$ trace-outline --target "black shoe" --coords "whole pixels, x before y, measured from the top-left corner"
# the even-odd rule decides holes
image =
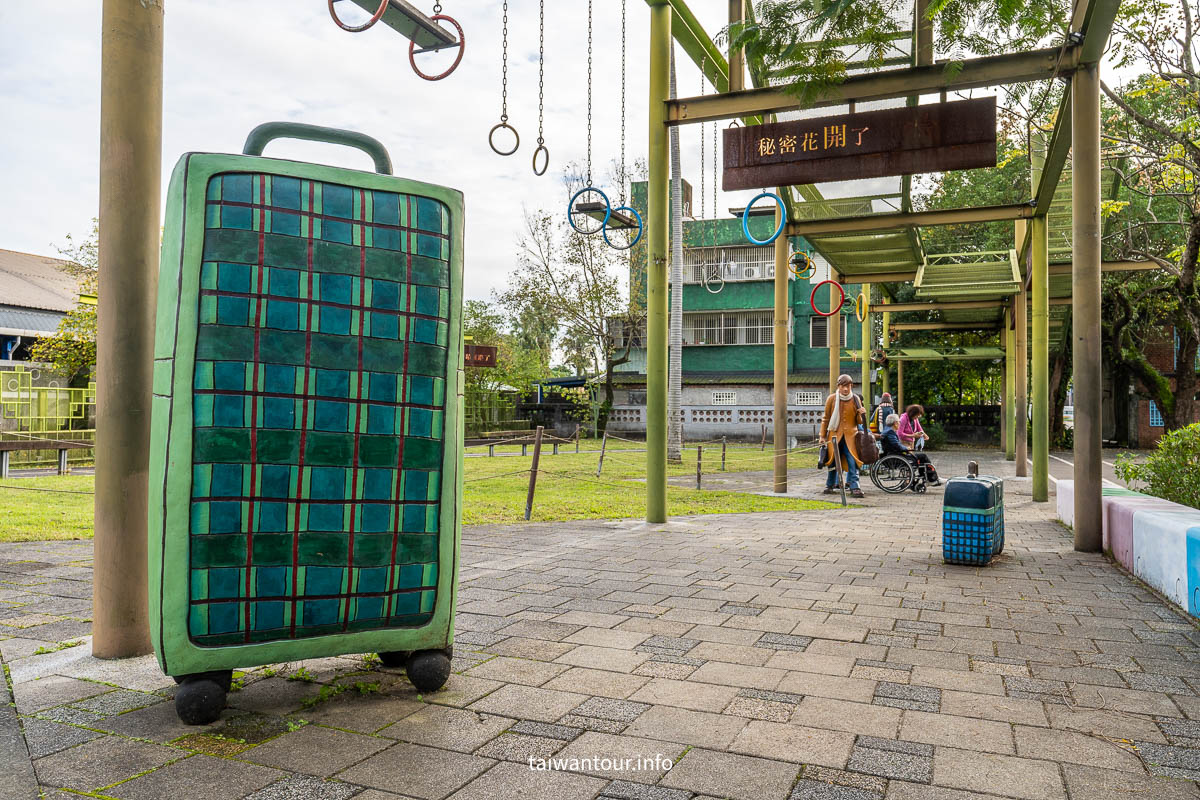
[[[827,495],[836,494],[838,490],[834,487],[826,487],[822,493]]]

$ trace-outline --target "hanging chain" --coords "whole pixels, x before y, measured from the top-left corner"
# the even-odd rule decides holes
[[[719,171],[718,164],[718,126],[715,121],[712,126],[712,191],[714,215],[714,219],[719,218],[718,201],[718,175]],[[714,245],[715,243],[715,231],[714,233]]]
[[[504,0],[502,13],[502,111],[500,119],[502,123],[507,123],[508,118],[507,111],[507,73],[508,69],[507,64],[508,34],[507,26],[508,20],[507,16],[508,0]]]
[[[621,5],[621,94],[620,169],[620,188],[619,197],[621,206],[625,205],[626,175],[626,41],[627,37],[626,30],[626,0],[622,0]]]
[[[588,0],[587,25],[587,150],[587,185],[592,186],[592,69],[593,59],[592,55],[593,49],[593,0]]]
[[[433,8],[434,15],[441,14],[442,8],[442,4],[439,2],[435,2]]]
[[[543,129],[544,107],[544,0],[539,0],[539,103],[538,136],[537,141],[539,145],[544,145]]]

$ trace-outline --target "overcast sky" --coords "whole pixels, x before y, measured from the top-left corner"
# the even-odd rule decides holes
[[[545,141],[552,154],[551,170],[540,179],[531,173],[530,160],[537,136],[537,0],[511,0],[509,7],[509,116],[523,138],[518,154],[503,159],[487,148],[487,132],[500,116],[500,1],[444,0],[444,12],[457,18],[466,31],[467,52],[458,71],[436,84],[416,78],[407,62],[407,41],[383,25],[359,34],[344,33],[331,22],[323,0],[166,0],[163,185],[180,154],[190,151],[239,152],[248,131],[263,121],[283,119],[358,130],[380,139],[390,151],[398,175],[456,187],[467,195],[466,290],[468,298],[486,298],[510,270],[524,207],[562,209],[567,199],[560,178],[564,164],[585,159],[586,81],[586,3],[582,0],[547,1]],[[0,248],[52,255],[68,234],[85,236],[97,211],[100,41],[100,0],[56,0],[53,4],[2,0],[0,7],[0,181]],[[598,1],[594,39],[594,162],[597,179],[619,152],[620,3]],[[628,161],[646,156],[647,121],[646,79],[649,11],[643,0],[628,0]],[[266,154],[371,169],[369,158],[353,150],[282,140],[268,146]],[[698,185],[699,127],[683,131],[685,176]],[[710,32],[718,29],[727,4],[710,0],[692,4]],[[700,77],[693,65],[681,63],[680,94],[698,94]],[[722,198],[722,208],[750,198],[742,193]],[[707,156],[710,199],[712,155]]]

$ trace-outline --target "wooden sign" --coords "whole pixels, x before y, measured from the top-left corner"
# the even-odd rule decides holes
[[[464,366],[469,367],[495,367],[497,358],[497,348],[493,346],[466,344],[464,347]]]
[[[996,98],[983,98],[725,129],[723,187],[725,191],[988,167],[996,165]]]

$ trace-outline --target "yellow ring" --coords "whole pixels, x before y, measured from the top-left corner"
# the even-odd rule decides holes
[[[861,291],[855,300],[855,305],[856,317],[859,322],[863,322],[865,320],[867,312],[867,299]]]
[[[804,251],[797,251],[797,255],[803,254],[805,261],[805,266],[801,269],[797,269],[790,259],[788,263],[788,269],[797,279],[802,280],[809,278],[815,273],[815,263],[809,254]]]

